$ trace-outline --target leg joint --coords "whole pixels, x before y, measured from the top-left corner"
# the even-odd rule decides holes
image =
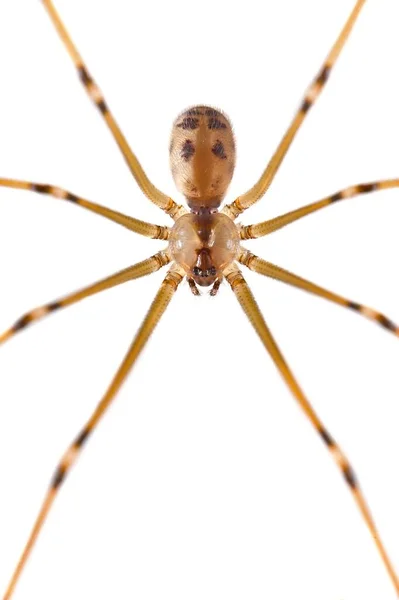
[[[239,262],[248,268],[251,269],[251,264],[253,260],[257,258],[254,254],[249,251],[245,249],[243,249],[242,253],[239,257]]]
[[[240,230],[240,235],[241,239],[245,240],[250,239],[255,239],[256,236],[252,234],[252,225],[247,225],[249,226],[242,226]]]
[[[233,291],[234,291],[236,287],[245,283],[245,281],[242,275],[239,271],[234,271],[228,274],[227,273],[226,278]]]
[[[166,240],[170,239],[169,238],[170,231],[168,227],[158,225],[157,228],[157,232],[154,237],[154,239]]]
[[[151,258],[155,259],[158,263],[158,267],[159,269],[168,264],[169,264],[170,260],[169,256],[166,252],[160,251]]]
[[[176,291],[183,278],[183,277],[179,272],[175,271],[169,271],[166,276],[163,283],[172,287],[174,292],[175,291]]]

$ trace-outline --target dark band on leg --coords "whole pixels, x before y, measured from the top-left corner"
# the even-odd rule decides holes
[[[378,190],[378,184],[374,183],[370,183],[366,184],[362,184],[358,186],[358,192],[361,193],[367,193],[372,192]]]
[[[74,194],[70,192],[68,192],[65,199],[73,203],[79,204],[79,197]]]
[[[48,312],[52,312],[57,310],[61,308],[62,307],[62,303],[58,301],[55,301],[47,305],[48,311]]]
[[[342,199],[343,199],[343,197],[342,192],[337,192],[331,196],[330,201],[331,203],[336,202]]]
[[[348,307],[353,310],[358,311],[362,310],[361,309],[361,305],[358,303],[352,301],[348,301]]]
[[[66,475],[66,470],[61,464],[56,470],[54,474],[53,478],[51,482],[51,488],[55,490],[60,487],[64,480]]]
[[[382,326],[387,329],[394,332],[398,329],[397,328],[396,324],[384,315],[380,314],[379,314],[377,318],[377,320],[381,325]]]
[[[51,186],[47,184],[38,184],[32,183],[31,185],[31,189],[36,192],[39,193],[47,194],[51,194],[52,190],[52,186]]]
[[[26,314],[13,324],[12,330],[15,332],[19,331],[26,327],[32,320],[32,317],[28,314]]]
[[[75,440],[74,445],[76,448],[80,448],[85,443],[89,436],[91,432],[91,430],[87,428],[84,428]]]
[[[85,66],[81,65],[77,68],[79,77],[84,86],[86,87],[91,84],[93,84],[93,80]]]
[[[318,430],[320,435],[322,439],[328,447],[332,447],[336,445],[335,444],[334,440],[330,434],[327,430],[323,428]]]
[[[108,109],[108,108],[104,100],[103,99],[98,102],[97,103],[97,107],[98,107],[100,111],[103,115],[109,112]]]
[[[348,463],[343,469],[343,474],[345,479],[348,484],[352,489],[357,488],[358,484],[356,475],[353,470],[351,466]]]
[[[322,69],[317,77],[316,81],[320,86],[324,85],[327,81],[329,77],[331,72],[331,68],[329,65],[325,65]]]
[[[305,99],[301,106],[300,111],[305,114],[306,114],[312,105],[313,104],[310,100],[306,99]]]

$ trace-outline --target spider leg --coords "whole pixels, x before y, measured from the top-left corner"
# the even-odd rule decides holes
[[[136,181],[143,192],[151,201],[173,218],[178,215],[182,207],[178,205],[169,197],[156,188],[148,178],[111,113],[101,91],[91,76],[83,60],[61,20],[51,0],[42,0],[45,7],[77,70],[81,81],[88,94],[99,110],[110,130],[124,157]]]
[[[234,219],[256,202],[264,195],[272,182],[283,160],[307,114],[324,87],[331,73],[331,71],[347,40],[365,1],[366,0],[357,0],[355,6],[320,70],[308,89],[302,102],[290,125],[262,175],[252,188],[242,195],[237,198],[234,202],[224,207],[223,212]]]
[[[166,309],[183,277],[184,273],[176,267],[171,267],[151,305],[148,312],[131,345],[124,359],[106,392],[89,419],[64,454],[56,469],[39,513],[26,545],[6,591],[3,600],[10,599],[37,538],[61,485],[80,454],[84,445],[106,411],[129,373],[146,343]]]
[[[255,224],[246,226],[242,226],[240,233],[241,239],[253,239],[265,236],[293,222],[339,201],[344,200],[375,191],[399,187],[399,179],[392,179],[360,184],[348,187],[320,200],[279,216],[270,220]]]
[[[267,325],[251,291],[238,268],[232,266],[224,272],[226,277],[241,306],[286,383],[303,411],[318,433],[332,455],[346,482],[373,538],[396,591],[399,595],[399,581],[386,551],[359,485],[355,472],[342,450],[321,421],[305,396],[279,349]]]
[[[162,251],[149,258],[112,275],[78,291],[42,306],[37,307],[19,318],[11,327],[0,335],[0,344],[12,338],[14,335],[34,322],[55,311],[75,303],[83,299],[107,289],[111,288],[131,280],[145,276],[155,272],[170,262],[169,256]]]
[[[371,308],[345,298],[298,276],[278,266],[268,262],[258,257],[242,247],[243,252],[239,258],[239,262],[255,272],[264,276],[278,280],[326,299],[332,302],[351,309],[359,313],[363,316],[375,322],[395,335],[399,337],[399,326],[383,314]]]
[[[169,236],[169,229],[168,227],[151,224],[123,214],[87,200],[59,187],[47,184],[37,183],[19,180],[0,178],[0,186],[3,187],[28,190],[48,195],[61,200],[65,200],[85,208],[90,211],[100,215],[127,228],[132,231],[141,235],[155,239],[161,239],[166,240]]]

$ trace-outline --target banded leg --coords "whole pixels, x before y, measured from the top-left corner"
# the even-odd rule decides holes
[[[59,187],[51,185],[11,179],[0,178],[0,186],[3,187],[28,190],[48,195],[55,198],[68,201],[72,203],[83,207],[92,212],[100,215],[127,228],[132,231],[141,235],[155,239],[161,239],[166,240],[169,236],[169,229],[168,227],[151,224],[123,214],[87,200]]]
[[[69,306],[83,299],[107,289],[111,288],[131,280],[145,276],[155,272],[170,262],[169,256],[164,252],[161,251],[155,255],[93,284],[78,291],[42,306],[37,307],[19,318],[11,327],[0,335],[0,344],[10,339],[17,333],[31,324],[49,314],[64,307]]]
[[[240,233],[241,239],[253,239],[262,237],[280,229],[293,222],[337,202],[379,190],[395,188],[399,187],[399,179],[392,179],[360,184],[348,187],[320,200],[279,216],[270,220],[259,223],[246,226],[242,226]]]
[[[172,217],[176,216],[181,208],[170,198],[154,186],[148,178],[111,113],[103,95],[99,88],[91,76],[83,60],[61,20],[51,0],[42,0],[45,7],[76,68],[81,81],[88,94],[99,110],[110,130],[124,157],[136,181],[143,192],[152,202]]]
[[[223,209],[223,212],[234,219],[243,212],[260,199],[266,192],[274,178],[282,162],[308,112],[324,87],[331,73],[331,71],[345,44],[360,12],[365,0],[357,0],[356,4],[345,25],[327,57],[321,69],[311,84],[306,93],[301,105],[265,170],[258,181],[252,188]]]
[[[296,275],[278,266],[268,262],[258,257],[244,248],[238,260],[242,264],[246,266],[251,270],[259,274],[278,280],[316,295],[337,304],[351,309],[359,313],[363,316],[375,322],[395,335],[399,337],[399,326],[383,314],[371,308],[345,298]]]
[[[184,273],[178,269],[174,268],[169,271],[160,288],[123,361],[106,392],[89,419],[64,454],[55,471],[35,524],[4,596],[3,600],[10,599],[33,547],[61,485],[64,481],[71,468],[76,461],[85,443],[112,402],[114,398],[133,366],[147,341],[167,307],[183,277]]]
[[[397,593],[399,594],[399,581],[376,527],[352,466],[337,443],[325,427],[308,401],[281,353],[267,326],[254,297],[238,268],[231,268],[225,271],[226,277],[240,304],[287,385],[307,417],[319,434],[342,473],[375,543]]]

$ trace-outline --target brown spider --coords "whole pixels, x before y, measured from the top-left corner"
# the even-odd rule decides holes
[[[192,293],[199,296],[201,287],[210,287],[210,294],[215,296],[223,279],[228,282],[242,307],[300,406],[321,437],[341,471],[376,545],[398,595],[399,582],[368,509],[353,469],[343,452],[316,414],[298,384],[275,342],[239,268],[239,263],[258,273],[284,282],[351,309],[374,321],[395,335],[399,335],[399,327],[383,314],[333,293],[257,257],[242,246],[240,241],[262,237],[335,202],[383,189],[399,186],[398,179],[364,183],[349,187],[319,201],[265,222],[244,226],[235,225],[235,219],[265,194],[303,121],[329,78],[332,69],[366,0],[358,0],[341,33],[307,92],[292,122],[260,179],[250,190],[218,212],[233,174],[235,163],[235,147],[231,124],[225,114],[210,106],[194,106],[180,114],[174,124],[170,147],[171,169],[177,188],[185,195],[190,212],[178,205],[150,182],[117,125],[100,90],[94,81],[56,12],[51,0],[42,0],[76,67],[81,81],[109,127],[132,173],[144,194],[175,221],[172,228],[150,224],[108,209],[55,186],[1,178],[0,186],[30,190],[74,203],[114,221],[143,236],[169,241],[164,250],[145,260],[75,293],[39,307],[25,314],[0,336],[0,344],[33,322],[52,312],[106,289],[149,274],[171,264],[164,280],[144,320],[111,384],[92,415],[66,451],[56,469],[39,515],[3,599],[10,598],[57,493],[85,444],[116,394],[183,279],[187,278]]]

